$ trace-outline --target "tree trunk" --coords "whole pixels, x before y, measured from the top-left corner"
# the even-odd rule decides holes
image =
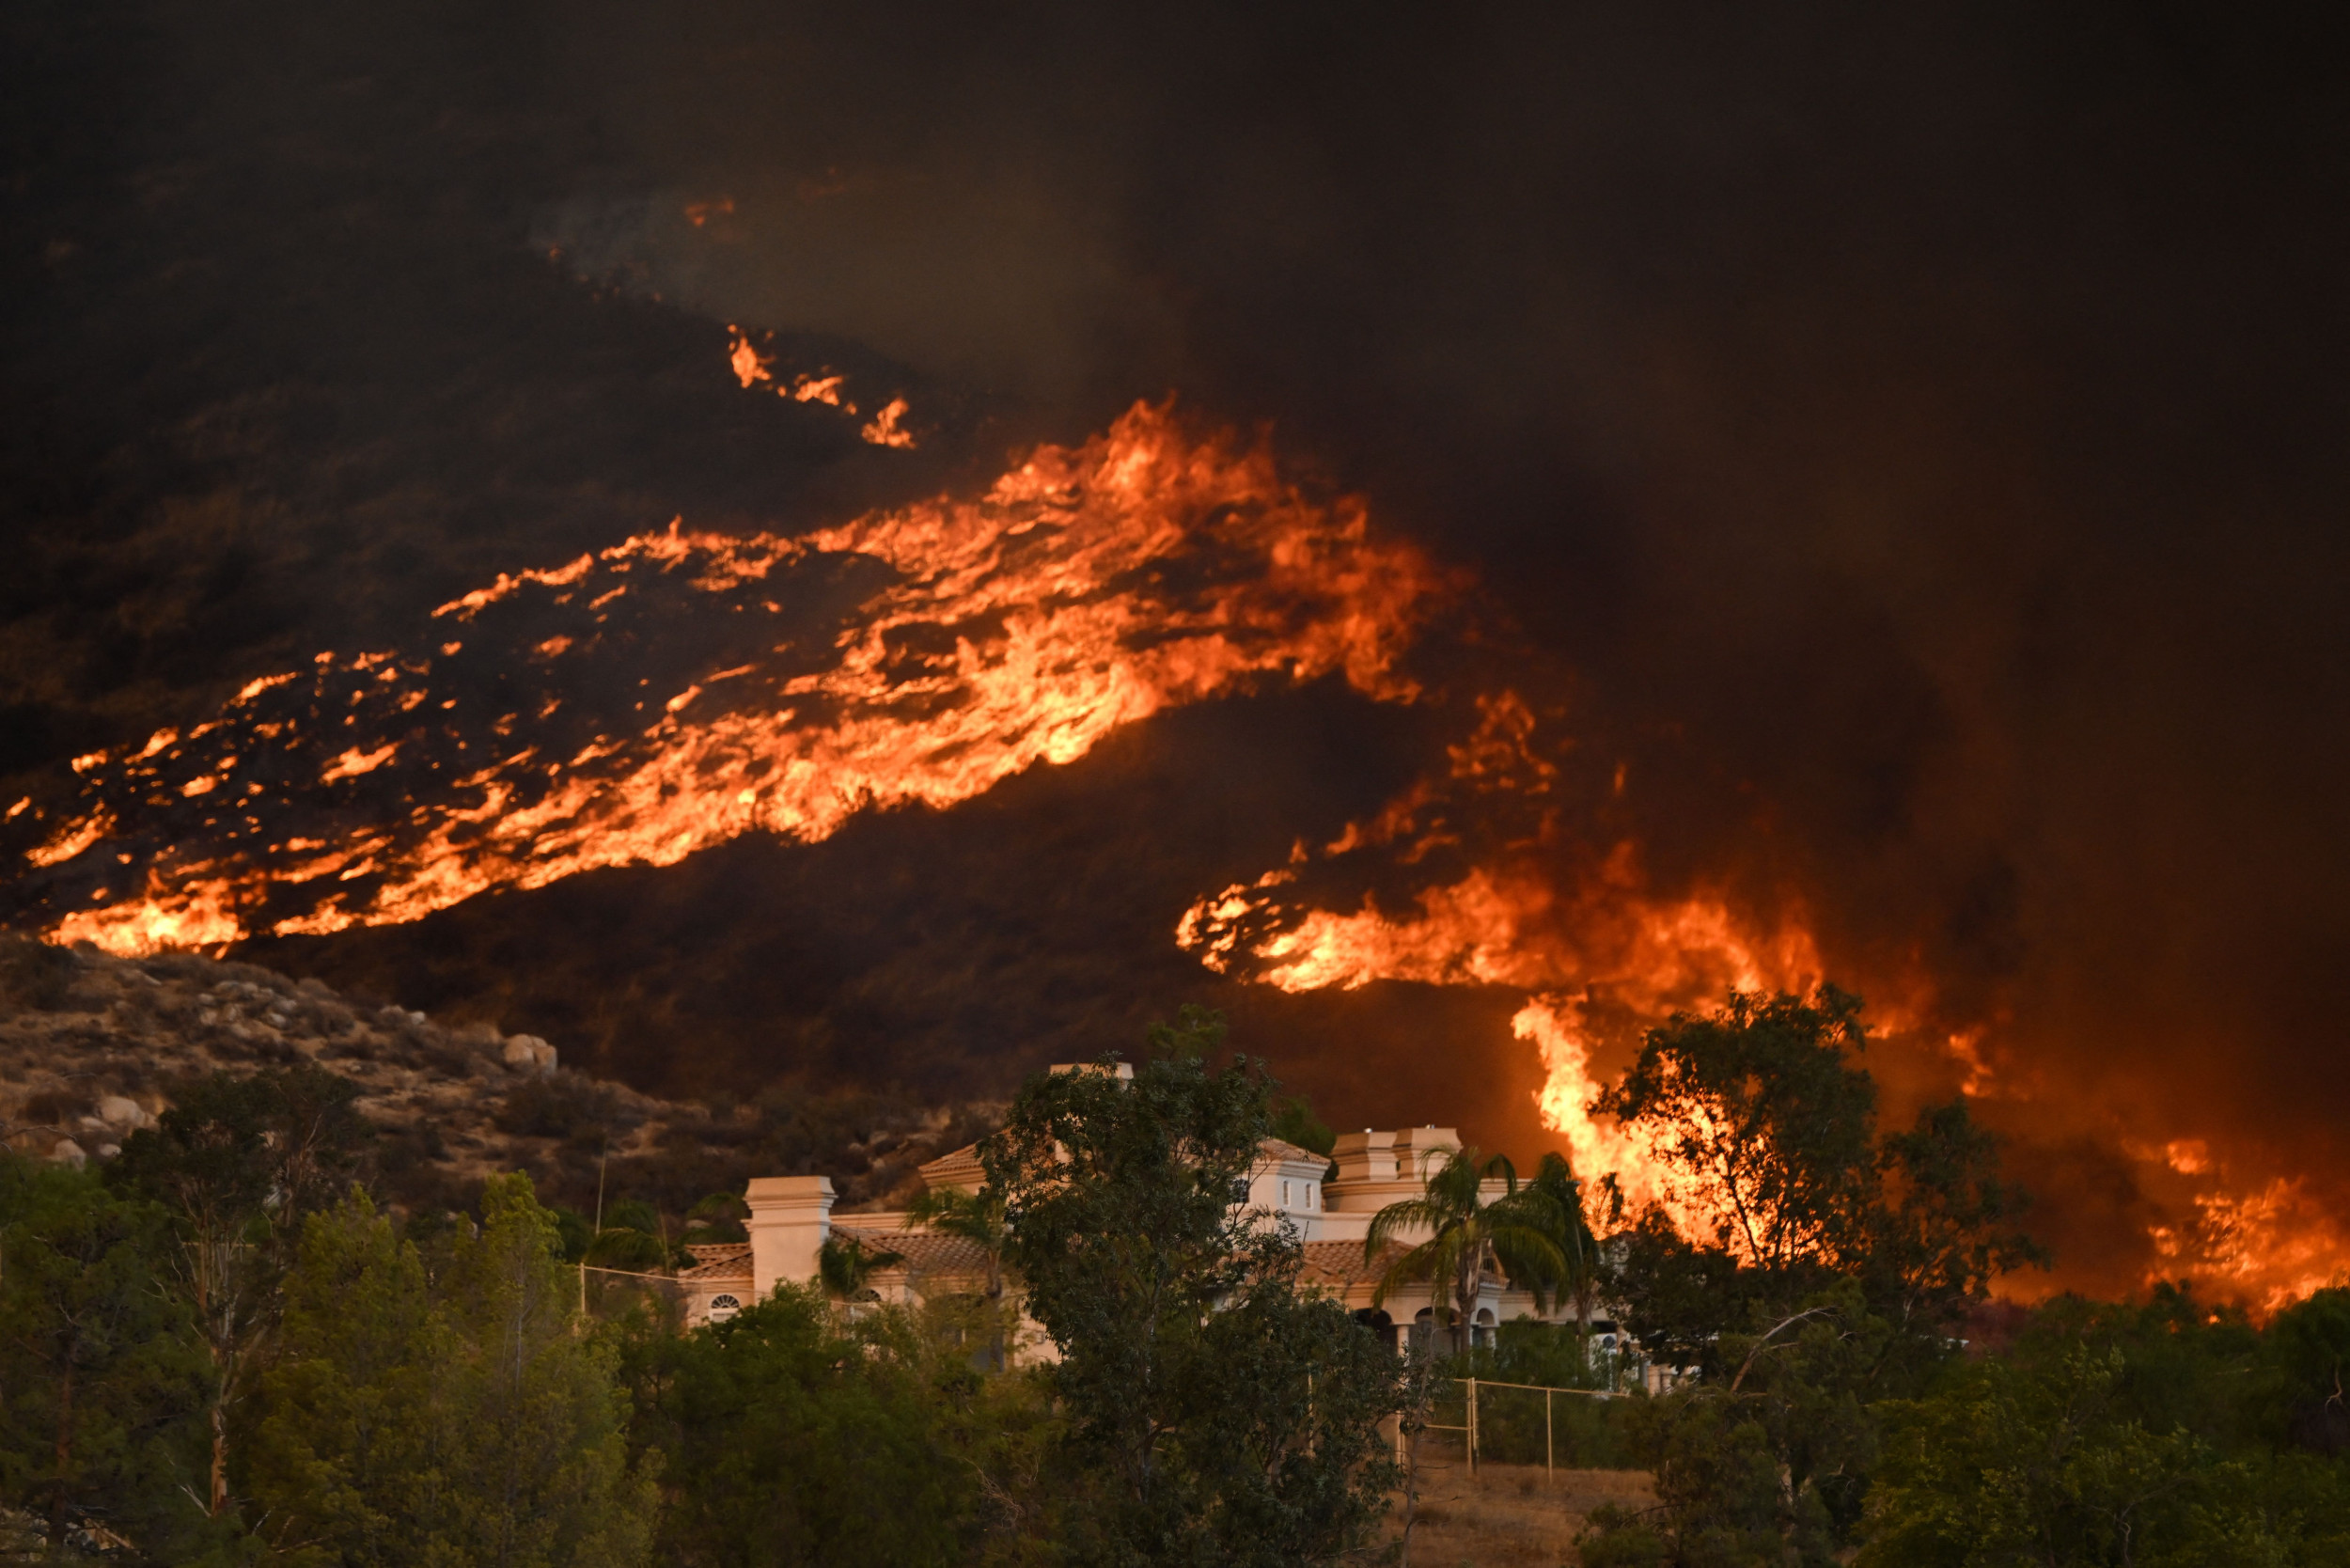
[[[229,1501],[226,1476],[227,1442],[225,1403],[223,1399],[214,1401],[211,1412],[212,1426],[209,1513],[216,1518],[223,1514]]]
[[[1454,1282],[1454,1298],[1449,1327],[1453,1356],[1457,1359],[1465,1355],[1467,1322],[1467,1292],[1465,1280],[1457,1277]]]
[[[993,1371],[999,1374],[1006,1371],[1007,1353],[1006,1339],[1001,1317],[1003,1284],[1000,1262],[992,1251],[989,1255],[989,1269],[987,1297],[990,1307],[990,1358]]]
[[[71,1432],[71,1412],[73,1385],[71,1362],[69,1358],[60,1385],[58,1422],[55,1449],[55,1478],[48,1535],[52,1556],[62,1556],[65,1541],[68,1502],[68,1470],[72,1448]]]

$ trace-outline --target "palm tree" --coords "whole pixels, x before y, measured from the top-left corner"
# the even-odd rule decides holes
[[[871,1272],[904,1262],[901,1254],[893,1251],[870,1249],[853,1237],[834,1232],[818,1247],[819,1280],[826,1294],[839,1302],[842,1314],[852,1316],[855,1302],[871,1298],[865,1282]]]
[[[1456,1356],[1467,1349],[1469,1319],[1485,1279],[1496,1264],[1516,1278],[1563,1278],[1568,1264],[1556,1236],[1561,1225],[1556,1199],[1542,1191],[1519,1189],[1513,1166],[1503,1154],[1481,1160],[1474,1148],[1450,1152],[1444,1164],[1425,1176],[1423,1195],[1386,1205],[1373,1217],[1364,1247],[1369,1262],[1402,1231],[1427,1230],[1431,1235],[1388,1264],[1373,1292],[1374,1307],[1407,1283],[1424,1280],[1451,1287],[1451,1307],[1439,1306],[1440,1321],[1449,1321]],[[1496,1176],[1505,1184],[1504,1197],[1485,1202],[1482,1184]]]
[[[1560,1273],[1513,1278],[1533,1291],[1539,1309],[1547,1310],[1552,1299],[1572,1301],[1575,1306],[1579,1337],[1588,1341],[1593,1307],[1600,1284],[1602,1256],[1597,1237],[1589,1226],[1578,1180],[1569,1161],[1560,1152],[1545,1152],[1535,1175],[1528,1184],[1528,1190],[1547,1197],[1556,1208],[1559,1223],[1552,1234],[1565,1263]]]
[[[1006,1288],[1002,1260],[1009,1236],[1003,1197],[992,1186],[982,1186],[976,1194],[950,1187],[926,1189],[910,1203],[904,1224],[908,1230],[919,1226],[973,1243],[984,1254],[987,1270],[985,1291],[991,1328],[990,1360],[994,1371],[1005,1370],[1006,1349],[1002,1302]]]

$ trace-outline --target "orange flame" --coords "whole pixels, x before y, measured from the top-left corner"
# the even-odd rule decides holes
[[[1353,913],[1284,911],[1281,888],[1295,876],[1287,869],[1195,903],[1179,923],[1178,941],[1219,971],[1245,966],[1249,977],[1289,991],[1357,987],[1378,980],[1509,987],[1534,994],[1512,1020],[1513,1033],[1541,1050],[1549,1078],[1536,1098],[1544,1124],[1565,1135],[1580,1173],[1615,1172],[1632,1202],[1659,1201],[1683,1220],[1690,1212],[1649,1147],[1596,1119],[1590,1105],[1602,1086],[1593,1070],[1594,1043],[1584,1024],[1585,998],[1604,997],[1611,1007],[1649,1020],[1716,999],[1730,988],[1805,991],[1821,978],[1821,963],[1808,932],[1792,925],[1765,938],[1747,932],[1722,901],[1707,896],[1658,902],[1637,891],[1632,846],[1621,845],[1592,886],[1568,897],[1530,870],[1475,869],[1458,882],[1422,889],[1414,913],[1389,916],[1371,902]]]
[[[2350,1240],[2340,1221],[2302,1180],[2280,1177],[2250,1190],[2215,1189],[2193,1197],[2191,1216],[2181,1224],[2153,1229],[2157,1259],[2146,1277],[2150,1284],[2165,1278],[2186,1278],[2216,1293],[2272,1311],[2345,1279],[2344,1260],[2350,1257]],[[2198,1175],[2206,1168],[2200,1153],[2175,1167]]]
[[[773,357],[760,353],[745,331],[729,322],[728,359],[734,374],[746,391],[762,385],[778,396],[796,402],[825,404],[853,418],[859,413],[858,405],[843,391],[846,376],[827,369],[818,374],[800,373],[786,384],[776,380]],[[915,435],[902,424],[912,408],[903,395],[894,397],[859,429],[860,438],[871,445],[905,449],[916,446]]]
[[[909,405],[903,397],[891,400],[860,431],[861,438],[870,444],[910,449],[915,444],[914,436],[898,423],[907,414]]]
[[[55,932],[125,952],[415,919],[493,887],[534,887],[601,866],[666,863],[748,831],[820,839],[868,808],[960,802],[1038,762],[1072,762],[1121,725],[1267,679],[1308,681],[1332,672],[1384,701],[1415,696],[1397,666],[1438,583],[1417,551],[1373,537],[1358,503],[1319,504],[1281,481],[1267,452],[1185,440],[1166,410],[1137,405],[1106,434],[1077,448],[1042,447],[975,502],[941,501],[870,515],[801,538],[696,534],[675,524],[556,568],[505,574],[434,612],[477,629],[445,650],[494,648],[508,620],[539,666],[617,655],[601,629],[634,597],[683,594],[711,607],[663,622],[705,623],[715,613],[746,629],[704,667],[666,690],[643,676],[639,725],[566,737],[563,697],[518,701],[487,727],[428,728],[465,698],[456,691],[435,704],[431,658],[320,656],[311,688],[255,682],[208,731],[96,771],[97,804],[34,855],[39,865],[63,867],[118,834],[111,808],[151,812],[159,783],[220,771],[220,751],[255,750],[290,776],[270,800],[237,800],[151,852],[141,892],[62,916]],[[889,572],[824,646],[792,643],[772,595],[797,573],[822,575],[859,558]],[[1167,568],[1200,550],[1257,564],[1198,588]],[[312,839],[286,833],[273,814],[285,795],[313,802],[331,826]],[[303,762],[321,724],[338,733],[333,757]],[[570,641],[545,635],[549,615],[565,616]],[[511,749],[484,757],[481,742],[499,737]]]
[[[1197,902],[1178,921],[1177,941],[1209,966],[1293,992],[1395,981],[1512,988],[1528,996],[1512,1022],[1514,1035],[1541,1051],[1548,1079],[1535,1100],[1544,1124],[1562,1134],[1581,1174],[1614,1173],[1631,1203],[1659,1202],[1686,1230],[1698,1216],[1652,1146],[1596,1115],[1598,1014],[1637,1025],[1716,1000],[1729,989],[1805,992],[1821,980],[1823,964],[1810,933],[1793,917],[1765,933],[1736,915],[1726,899],[1702,889],[1666,899],[1648,890],[1635,843],[1623,841],[1576,878],[1557,848],[1559,774],[1535,712],[1513,692],[1480,696],[1469,733],[1447,748],[1444,771],[1420,780],[1369,821],[1355,823],[1318,853],[1301,844],[1286,866]],[[1421,875],[1405,909],[1365,894],[1354,909],[1320,907],[1298,891],[1313,865],[1376,854],[1396,870],[1466,858],[1457,875]],[[1470,817],[1533,813],[1481,854],[1469,845]]]

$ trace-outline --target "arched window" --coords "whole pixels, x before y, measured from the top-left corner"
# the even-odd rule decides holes
[[[712,1298],[708,1315],[711,1322],[724,1322],[729,1320],[741,1311],[741,1305],[737,1297],[729,1294],[721,1294]]]

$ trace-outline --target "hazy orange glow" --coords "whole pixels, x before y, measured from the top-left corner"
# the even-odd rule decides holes
[[[2158,1226],[2152,1231],[2160,1260],[2149,1279],[2186,1276],[2220,1293],[2272,1310],[2343,1279],[2350,1241],[2340,1222],[2297,1179],[2279,1178],[2248,1191],[2212,1190],[2194,1197],[2192,1218],[2181,1226]]]
[[[1636,843],[1621,842],[1595,861],[1560,853],[1558,744],[1524,701],[1506,692],[1481,697],[1462,739],[1446,750],[1447,765],[1320,848],[1299,843],[1285,864],[1198,900],[1178,920],[1176,940],[1211,968],[1292,992],[1357,988],[1378,981],[1505,988],[1526,996],[1511,1022],[1515,1038],[1540,1053],[1547,1075],[1536,1106],[1587,1180],[1613,1173],[1632,1207],[1656,1203],[1691,1237],[1711,1237],[1716,1218],[1639,1135],[1591,1109],[1601,1088],[1628,1063],[1639,1027],[1717,1004],[1728,990],[1807,993],[1828,973],[1797,903],[1769,921],[1740,914],[1726,898],[1702,889],[1663,897],[1647,883]],[[2276,1307],[2340,1276],[2350,1240],[2297,1183],[2235,1181],[2202,1140],[2181,1139],[2133,1153],[2179,1221],[2150,1231],[2156,1259],[2147,1279],[2189,1277],[2215,1293]],[[1873,1029],[1948,1055],[1971,1097],[2001,1094],[1983,1027],[1933,1030],[1931,998],[1917,976],[1879,977],[1869,986]],[[1312,887],[1360,879],[1367,862],[1384,886],[1405,881],[1407,894],[1316,895]],[[1510,830],[1477,848],[1469,823],[1498,817]]]
[[[207,731],[93,770],[94,807],[55,832],[35,861],[59,867],[118,837],[116,801],[130,811],[248,751],[286,776],[267,799],[240,804],[145,851],[136,892],[101,892],[56,922],[56,934],[126,952],[415,919],[493,887],[534,887],[598,867],[666,863],[747,831],[820,839],[862,809],[964,801],[1034,763],[1073,761],[1118,727],[1256,682],[1339,676],[1381,700],[1414,695],[1396,666],[1438,581],[1410,547],[1373,538],[1358,505],[1317,503],[1280,481],[1267,452],[1185,438],[1165,410],[1140,406],[1081,448],[1042,447],[976,501],[925,503],[793,538],[718,536],[672,525],[554,568],[514,572],[442,606],[435,619],[466,635],[431,643],[441,650],[521,645],[551,672],[542,697],[512,690],[466,726],[434,717],[462,700],[441,695],[433,654],[319,655],[306,688],[292,675],[249,685]],[[578,683],[610,679],[603,628],[635,600],[665,627],[723,616],[730,655],[663,686],[639,678],[638,725],[565,738],[566,668],[579,661]],[[798,644],[770,593],[855,558],[885,577],[817,647]],[[1153,586],[1153,573],[1202,550],[1253,564],[1200,588]],[[278,826],[292,795],[325,830],[305,837]]]

